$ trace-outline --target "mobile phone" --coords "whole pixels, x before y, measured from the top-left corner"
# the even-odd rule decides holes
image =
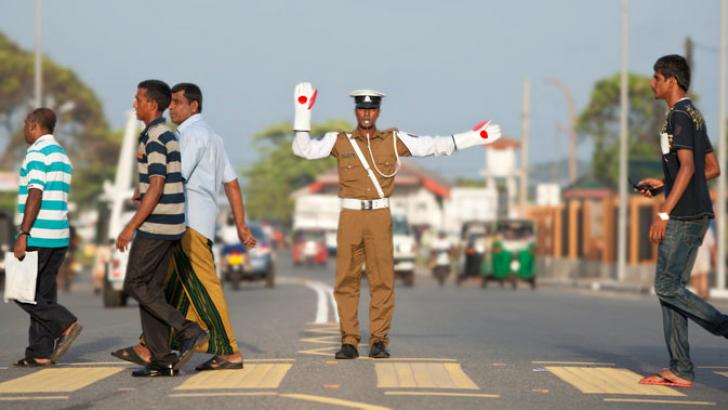
[[[644,190],[648,190],[651,194],[651,195],[655,196],[662,192],[663,188],[664,187],[653,188],[649,185],[647,184],[643,184],[639,185],[632,180],[632,179],[628,177],[628,181],[632,186],[635,189],[639,191]]]

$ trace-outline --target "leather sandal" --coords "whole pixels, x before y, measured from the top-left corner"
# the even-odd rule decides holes
[[[222,370],[244,369],[243,362],[237,363],[228,361],[216,355],[209,360],[199,365],[194,369],[197,371]]]

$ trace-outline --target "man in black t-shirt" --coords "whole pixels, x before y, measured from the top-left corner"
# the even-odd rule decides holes
[[[711,333],[728,338],[728,316],[720,312],[686,288],[696,256],[713,214],[707,181],[718,176],[720,169],[707,134],[703,117],[686,96],[690,81],[690,69],[685,59],[677,55],[669,55],[659,58],[654,66],[654,75],[650,84],[655,98],[664,100],[669,108],[666,120],[660,134],[660,145],[664,175],[664,180],[649,178],[641,180],[637,186],[647,185],[652,189],[639,189],[644,196],[651,197],[655,189],[664,188],[665,199],[654,219],[649,232],[650,238],[654,243],[659,244],[655,278],[655,291],[661,303],[665,339],[670,357],[669,369],[641,379],[640,384],[663,385],[678,387],[692,387],[694,378],[694,371],[689,352],[687,318],[691,319]]]

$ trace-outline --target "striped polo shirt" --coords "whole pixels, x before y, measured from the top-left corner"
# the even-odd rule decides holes
[[[37,139],[33,144],[28,147],[19,172],[18,211],[16,217],[16,225],[21,225],[23,218],[29,189],[37,189],[42,191],[42,198],[39,212],[32,226],[28,240],[28,247],[53,248],[69,247],[70,237],[68,214],[68,197],[70,189],[72,174],[72,165],[64,150],[51,134],[46,134]]]
[[[163,191],[159,201],[149,216],[138,229],[137,236],[149,239],[173,240],[180,239],[185,231],[185,201],[183,181],[181,173],[181,158],[178,141],[175,135],[167,126],[164,118],[160,117],[150,123],[140,135],[137,156],[138,160],[139,188],[142,199],[149,187],[150,176],[160,176],[165,178]]]

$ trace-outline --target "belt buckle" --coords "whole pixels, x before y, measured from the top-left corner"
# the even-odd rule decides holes
[[[373,204],[372,200],[362,200],[361,203],[361,210],[369,210],[373,209]]]

